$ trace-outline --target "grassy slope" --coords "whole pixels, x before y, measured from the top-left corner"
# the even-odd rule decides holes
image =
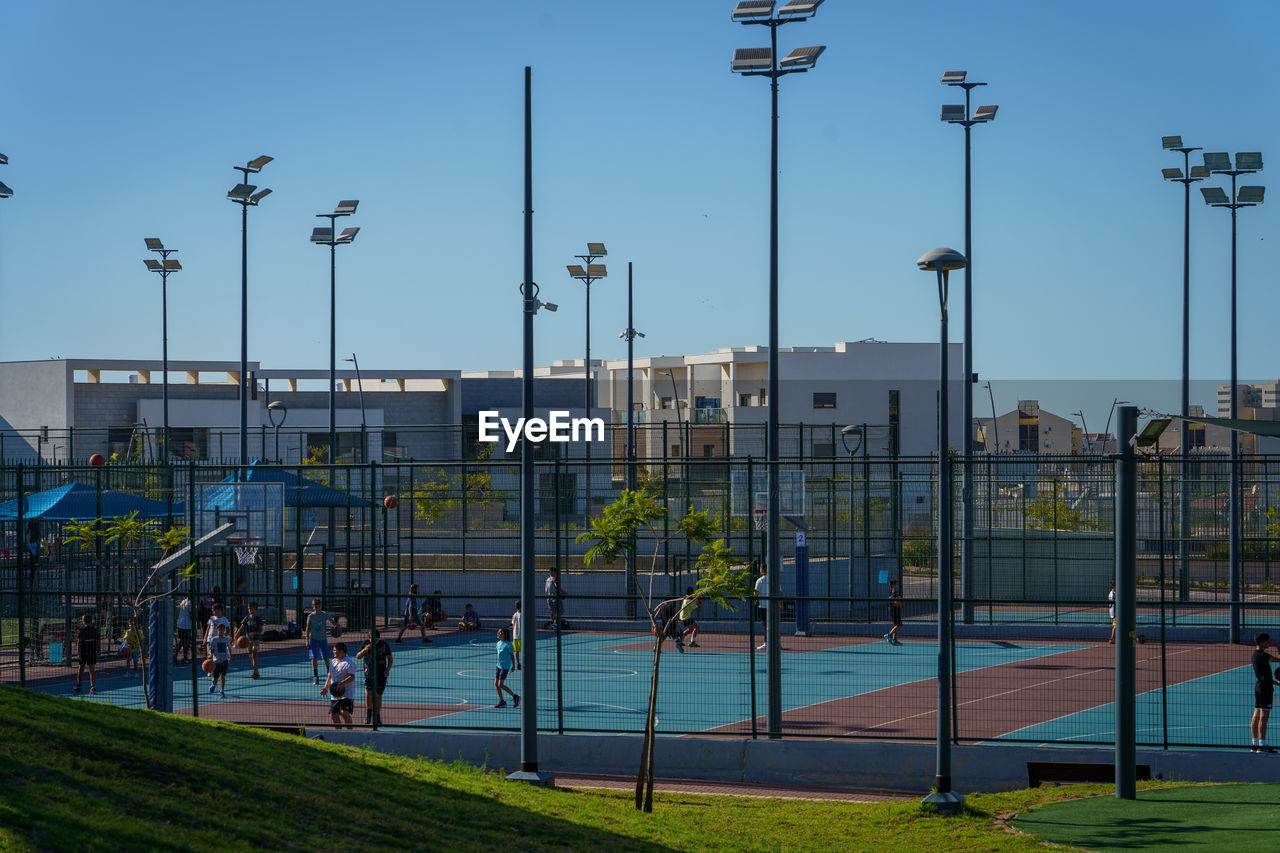
[[[1004,832],[989,816],[1086,793],[1081,787],[971,797],[969,815],[947,820],[924,813],[914,801],[863,805],[657,794],[653,815],[635,814],[626,794],[538,789],[506,782],[496,774],[462,766],[400,758],[214,722],[159,715],[0,687],[0,850],[399,850],[421,848],[459,850],[599,850],[603,851],[728,850],[1019,850],[1041,849],[1036,841]]]

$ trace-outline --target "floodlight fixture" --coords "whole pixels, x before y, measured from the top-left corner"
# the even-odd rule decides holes
[[[143,238],[147,249],[151,251],[165,251],[162,241],[158,238]]]
[[[342,232],[338,235],[335,242],[344,244],[352,242],[360,229],[358,226],[356,227],[352,227],[344,228]]]
[[[260,171],[263,167],[274,159],[272,156],[262,155],[247,162],[247,168],[254,173]]]
[[[946,272],[953,270],[966,268],[967,260],[963,254],[953,249],[947,248],[937,248],[923,255],[917,262],[918,268],[923,271],[935,271],[940,270]]]
[[[1204,198],[1205,203],[1209,205],[1225,205],[1230,203],[1230,199],[1222,188],[1218,187],[1201,187],[1200,190]]]
[[[757,71],[768,70],[772,69],[772,50],[768,48],[736,48],[731,63],[731,71],[735,73],[745,73]]]
[[[0,165],[8,165],[8,159],[7,155],[0,153]]]
[[[794,49],[781,61],[780,66],[784,68],[799,70],[806,70],[815,66],[818,58],[826,49],[825,45],[804,47]]]
[[[1183,148],[1181,136],[1162,136],[1162,148],[1170,150]]]
[[[1161,170],[1163,177],[1167,180],[1176,180],[1184,178],[1181,168],[1164,168]]]
[[[731,13],[731,19],[744,21],[762,18],[768,18],[772,16],[774,5],[774,0],[741,0]]]
[[[11,197],[13,193],[12,189],[2,182],[0,182],[0,198],[7,198]]]
[[[539,300],[535,300],[535,311],[544,308],[548,311],[553,313],[558,311],[558,305],[554,303],[546,302]]]
[[[607,254],[606,248],[602,242],[587,242],[587,254],[598,257],[606,256]]]
[[[823,0],[788,0],[778,11],[778,17],[786,17],[790,19],[812,17],[816,12],[818,7],[822,4]]]
[[[972,116],[972,121],[979,122],[986,122],[994,119],[998,109],[998,105],[980,105]]]
[[[642,338],[646,337],[645,336],[644,332],[634,331],[634,329],[632,333],[634,337]],[[628,332],[625,330],[618,334],[618,338],[621,339],[626,340],[628,336]]]
[[[1229,155],[1224,152],[1207,152],[1203,154],[1204,165],[1210,172],[1222,172],[1231,171],[1231,163]]]
[[[1261,186],[1245,186],[1238,189],[1236,200],[1236,204],[1249,205],[1255,205],[1262,204],[1264,199],[1265,187]]]
[[[1194,166],[1190,167],[1189,176],[1192,179],[1205,179],[1209,177],[1210,173],[1208,167],[1201,165],[1203,166]]]
[[[947,85],[957,85],[965,82],[968,71],[946,71],[942,76],[940,82]]]
[[[249,203],[253,205],[257,205],[261,199],[272,193],[271,188],[265,188],[251,195]]]
[[[1235,157],[1236,171],[1260,171],[1263,169],[1262,156],[1260,152],[1237,152]]]
[[[359,203],[359,200],[341,200],[335,208],[334,213],[338,215],[349,215],[355,212]]]
[[[571,264],[566,267],[571,277],[578,278],[584,278],[587,274],[582,265],[575,264]]]
[[[1145,449],[1156,445],[1161,435],[1171,422],[1170,418],[1160,418],[1149,421],[1142,431],[1136,434],[1129,440],[1135,449]]]
[[[332,240],[333,234],[333,229],[328,227],[314,227],[310,239],[312,243],[327,244]]]
[[[152,259],[144,259],[144,263],[148,270],[158,272],[164,269],[159,261]]]
[[[227,196],[230,200],[241,202],[248,202],[251,196],[257,188],[256,185],[242,184],[237,185],[227,192]]]

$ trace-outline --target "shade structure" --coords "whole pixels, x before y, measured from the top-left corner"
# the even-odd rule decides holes
[[[244,474],[238,480],[235,475],[225,478],[221,483],[279,483],[283,485],[283,502],[285,506],[306,508],[329,507],[366,506],[367,502],[349,493],[285,470],[263,466],[257,461],[244,469]],[[206,509],[216,508],[219,499],[216,492],[205,496],[204,503]],[[234,500],[234,491],[228,488],[226,498],[229,502]]]
[[[163,502],[108,489],[97,490],[93,485],[74,482],[46,491],[24,496],[22,518],[54,522],[123,517],[136,512],[139,518],[164,518],[171,512],[170,507]],[[0,520],[18,519],[18,502],[16,498],[0,504]],[[181,515],[182,505],[174,504],[172,511],[175,515]]]

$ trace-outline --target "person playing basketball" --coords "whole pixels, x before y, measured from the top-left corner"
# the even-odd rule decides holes
[[[258,654],[263,631],[263,621],[258,612],[258,606],[256,601],[250,601],[247,606],[248,613],[241,621],[238,631],[239,637],[246,639],[249,645],[243,646],[248,652],[252,667],[251,680],[260,678],[258,666]]]
[[[890,631],[884,635],[884,639],[892,645],[898,645],[902,644],[897,639],[897,634],[902,626],[902,597],[898,580],[890,580],[889,600],[892,623]]]
[[[344,723],[349,728],[353,728],[353,701],[349,693],[355,678],[353,666],[347,655],[346,643],[339,642],[334,644],[332,651],[333,657],[332,661],[326,661],[328,672],[324,686],[320,690],[321,695],[328,695],[330,699],[330,715],[335,728],[341,728]]]
[[[397,644],[401,644],[404,633],[411,628],[415,628],[419,630],[422,644],[428,644],[432,642],[426,635],[426,626],[420,618],[418,600],[419,588],[417,584],[410,584],[409,593],[404,603],[403,623],[395,640]]]

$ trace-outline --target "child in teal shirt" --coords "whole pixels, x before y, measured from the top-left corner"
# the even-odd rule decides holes
[[[506,707],[507,703],[503,695],[503,691],[511,695],[513,707],[518,707],[521,698],[505,685],[505,680],[513,665],[514,650],[509,631],[506,627],[497,630],[497,636],[496,649],[498,660],[495,670],[495,679],[494,684],[498,700],[494,707],[497,708]]]

